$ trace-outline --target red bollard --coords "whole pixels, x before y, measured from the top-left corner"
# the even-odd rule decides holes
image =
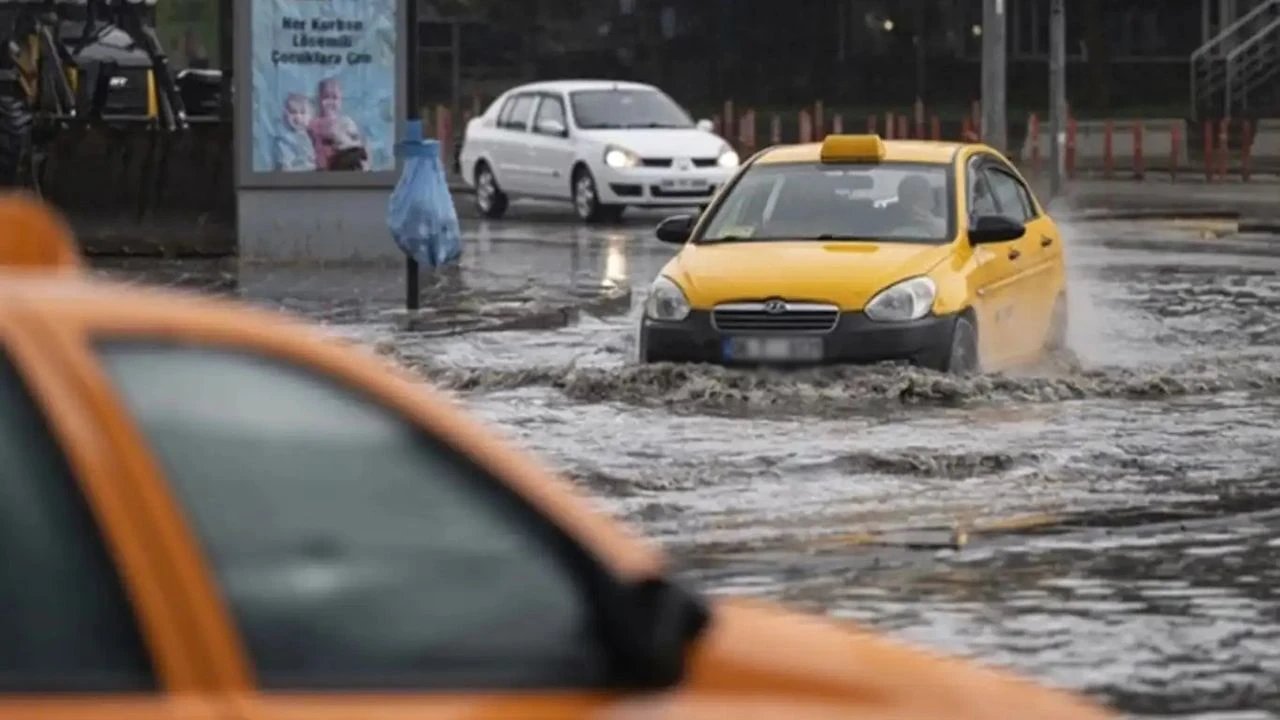
[[[1036,113],[1030,113],[1028,120],[1028,137],[1030,141],[1030,155],[1031,173],[1033,177],[1038,177],[1040,168],[1040,148],[1039,144],[1040,134],[1038,117]]]
[[[896,124],[895,126],[894,114],[891,112],[886,112],[885,117],[885,139],[894,139]]]
[[[1065,154],[1065,160],[1066,172],[1068,179],[1074,179],[1076,147],[1077,124],[1074,116],[1069,116],[1067,123],[1067,132]]]
[[[1181,143],[1181,126],[1175,122],[1171,129],[1170,177],[1172,182],[1176,182],[1179,162],[1179,151]]]
[[[749,110],[739,118],[738,127],[738,131],[739,151],[744,155],[748,155],[753,154],[756,149],[755,144],[755,122],[753,110]]]
[[[798,116],[799,130],[799,142],[804,143],[812,142],[813,138],[813,133],[812,118],[809,111],[806,109],[800,111]]]
[[[898,116],[898,124],[896,136],[900,139],[909,139],[910,135],[907,115],[903,114]]]
[[[935,141],[941,141],[941,126],[939,117],[936,115],[931,116],[931,139]]]
[[[451,167],[453,141],[453,126],[451,109],[443,105],[437,105],[436,114],[436,138],[440,145],[441,164],[447,168]]]
[[[1242,181],[1248,182],[1250,178],[1251,153],[1252,149],[1254,128],[1252,123],[1247,119],[1242,121],[1242,128],[1241,167]]]
[[[1111,180],[1113,167],[1113,143],[1113,122],[1110,120],[1106,120],[1104,126],[1104,177]]]
[[[838,113],[832,117],[832,134],[843,134],[844,130],[843,123],[843,115]]]
[[[1218,164],[1218,176],[1225,181],[1229,168],[1229,132],[1230,122],[1229,118],[1222,118],[1220,124],[1218,142],[1218,146],[1216,157]]]
[[[771,145],[776,145],[781,144],[782,140],[781,125],[781,120],[778,113],[772,113],[770,124],[770,141]]]
[[[1142,180],[1144,176],[1143,139],[1143,123],[1135,118],[1133,128],[1134,158],[1134,171],[1136,180]]]
[[[872,135],[877,134],[877,121],[878,119],[875,113],[867,116],[867,133]]]
[[[1214,165],[1213,150],[1214,146],[1213,137],[1213,124],[1211,120],[1205,120],[1203,124],[1203,160],[1206,182],[1212,182]]]

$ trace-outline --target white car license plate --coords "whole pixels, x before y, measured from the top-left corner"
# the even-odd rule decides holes
[[[694,179],[683,178],[679,179],[666,179],[661,182],[661,188],[668,190],[701,190],[707,187],[708,181],[704,179]]]
[[[794,362],[817,361],[823,359],[823,343],[821,337],[733,337],[726,340],[724,344],[725,360],[772,362]]]

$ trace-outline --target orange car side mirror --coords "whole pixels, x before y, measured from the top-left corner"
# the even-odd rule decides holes
[[[76,240],[69,226],[59,213],[48,204],[29,194],[21,192],[0,193],[0,268],[41,269],[57,272],[80,272],[84,265]]]

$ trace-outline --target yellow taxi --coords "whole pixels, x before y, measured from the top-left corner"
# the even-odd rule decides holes
[[[1093,720],[1111,715],[1084,699],[1000,672],[888,641],[849,623],[801,615],[756,602],[705,599],[673,580],[663,555],[596,511],[563,480],[463,414],[419,380],[285,318],[224,302],[112,284],[83,274],[67,230],[28,199],[0,199],[0,547],[0,720],[565,720],[761,718],[867,720]]]
[[[761,151],[745,163],[704,214],[669,217],[657,227],[658,239],[684,246],[654,281],[641,322],[639,351],[642,362],[702,362],[732,364],[795,364],[902,361],[941,371],[959,373],[1002,369],[1033,361],[1066,342],[1067,312],[1063,249],[1059,229],[1016,168],[1000,152],[981,144],[880,139],[877,135],[830,135],[821,143],[778,146]]]

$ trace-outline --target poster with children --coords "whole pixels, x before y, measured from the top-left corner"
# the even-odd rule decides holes
[[[396,0],[252,0],[252,167],[255,172],[387,171],[395,168],[394,154],[396,106]]]

